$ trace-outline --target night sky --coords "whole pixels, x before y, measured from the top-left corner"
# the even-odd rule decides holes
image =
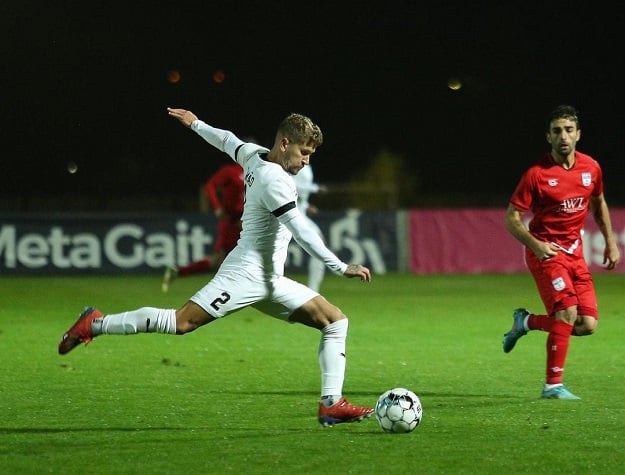
[[[226,158],[166,115],[166,106],[188,108],[209,123],[270,146],[277,123],[290,111],[310,115],[324,130],[325,142],[312,159],[319,182],[346,182],[366,168],[382,149],[401,156],[418,179],[420,192],[464,191],[471,194],[509,195],[523,170],[545,151],[544,117],[558,103],[571,103],[581,110],[583,135],[578,148],[598,159],[605,170],[608,202],[625,204],[625,171],[622,86],[624,10],[611,11],[580,2],[543,2],[536,8],[529,2],[368,2],[348,7],[339,2],[216,2],[206,1],[112,2],[108,1],[56,2],[5,0],[0,7],[3,109],[1,194],[70,190],[122,195],[133,187],[170,193],[197,188]],[[458,78],[463,86],[457,91],[447,87],[450,78]],[[67,172],[69,161],[79,166],[75,175]],[[169,80],[172,70],[180,73],[179,81]],[[224,81],[214,80],[220,70]]]

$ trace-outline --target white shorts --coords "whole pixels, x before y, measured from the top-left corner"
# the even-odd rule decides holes
[[[254,308],[272,317],[287,321],[290,316],[294,311],[319,294],[306,286],[284,276],[275,279],[268,282],[253,280],[243,271],[229,270],[225,272],[221,271],[206,285],[189,299],[200,306],[215,318],[220,318],[249,306]]]

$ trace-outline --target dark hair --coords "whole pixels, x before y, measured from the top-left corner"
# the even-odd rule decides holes
[[[559,105],[548,115],[546,123],[546,130],[549,131],[551,127],[551,123],[555,120],[560,119],[568,119],[574,121],[576,124],[577,129],[580,129],[580,124],[579,113],[573,106],[569,105]]]

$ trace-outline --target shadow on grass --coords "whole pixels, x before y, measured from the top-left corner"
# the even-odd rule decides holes
[[[515,400],[521,398],[517,395],[507,394],[500,394],[494,395],[490,393],[478,394],[461,393],[449,392],[450,393],[431,391],[418,391],[417,388],[416,393],[419,397],[436,398],[454,398],[472,400],[480,399],[501,401],[503,399]],[[256,391],[255,389],[254,394],[258,395],[275,396],[288,396],[292,395],[309,396],[318,396],[318,392],[295,390],[265,391]],[[381,393],[378,391],[350,391],[345,391],[344,395],[348,399],[353,396],[373,397],[377,400]],[[224,391],[210,390],[206,392],[219,393],[224,393]]]
[[[95,427],[53,428],[47,427],[33,428],[10,428],[6,427],[0,428],[0,435],[31,434],[56,434],[69,433],[92,432],[126,432],[139,433],[162,432],[208,432],[213,433],[216,428],[230,432],[235,432],[239,431],[247,434],[251,437],[256,437],[260,432],[264,435],[272,433],[279,435],[286,432],[310,432],[311,427],[326,429],[320,425],[311,424],[311,426],[293,427],[269,427],[265,429],[244,427],[229,427],[225,429],[222,427],[146,427],[142,428],[120,427]],[[348,426],[352,424],[341,424],[341,426]]]
[[[93,427],[89,428],[85,427],[69,428],[58,427],[56,428],[45,427],[37,428],[14,428],[0,427],[0,434],[53,434],[60,433],[83,432],[91,432],[95,431],[102,432],[140,432],[163,431],[197,431],[208,430],[207,428],[169,427],[149,427],[145,428],[117,427]]]

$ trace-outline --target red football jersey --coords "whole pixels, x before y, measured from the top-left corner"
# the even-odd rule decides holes
[[[509,202],[518,210],[523,212],[532,211],[533,217],[529,224],[529,231],[540,240],[557,244],[566,252],[573,253],[579,246],[581,252],[581,232],[588,214],[590,197],[600,195],[603,191],[603,182],[602,171],[597,161],[585,154],[575,151],[575,164],[568,170],[555,163],[549,152],[524,173]]]
[[[208,179],[205,185],[205,192],[212,209],[223,208],[233,220],[240,219],[243,212],[244,198],[244,191],[243,170],[241,166],[236,163],[232,163],[223,166],[213,175]]]

